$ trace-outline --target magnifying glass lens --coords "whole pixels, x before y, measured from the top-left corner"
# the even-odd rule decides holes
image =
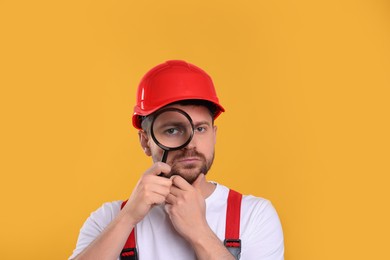
[[[159,114],[154,120],[153,127],[152,131],[156,140],[160,145],[164,146],[169,149],[174,149],[182,146],[188,142],[191,139],[193,131],[192,123],[191,123],[189,118],[182,113],[175,111],[166,111]]]

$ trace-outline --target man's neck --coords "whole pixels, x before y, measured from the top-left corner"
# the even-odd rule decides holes
[[[216,188],[216,184],[215,184],[211,182],[209,182],[205,179],[204,178],[204,183],[202,183],[201,190],[201,192],[203,196],[205,199],[209,197],[214,191]]]

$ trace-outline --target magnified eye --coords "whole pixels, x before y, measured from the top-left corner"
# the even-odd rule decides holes
[[[186,130],[185,129],[184,127],[178,126],[170,126],[166,128],[165,128],[163,132],[164,132],[165,135],[172,136],[180,136],[184,134]]]
[[[171,135],[175,135],[179,133],[179,129],[177,128],[170,128],[166,130],[165,129],[166,134]]]
[[[153,139],[159,147],[166,151],[164,154],[167,154],[168,151],[178,149],[185,146],[191,139],[194,132],[194,127],[191,119],[188,114],[181,110],[172,108],[168,108],[157,115],[153,120],[151,127],[151,135]]]

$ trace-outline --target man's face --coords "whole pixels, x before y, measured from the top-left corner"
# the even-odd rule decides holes
[[[180,175],[190,183],[191,183],[197,178],[200,173],[206,174],[212,165],[214,157],[214,149],[216,138],[216,128],[213,124],[212,117],[207,107],[201,106],[185,105],[187,106],[175,105],[169,106],[170,107],[178,108],[186,112],[190,116],[193,121],[194,127],[194,135],[190,143],[185,147],[179,150],[169,151],[168,155],[167,162],[172,168],[171,173],[164,177],[169,177],[173,175]],[[148,142],[150,149],[152,158],[154,162],[161,161],[163,150],[157,146],[149,135]]]

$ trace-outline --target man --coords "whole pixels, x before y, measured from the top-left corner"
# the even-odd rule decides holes
[[[126,260],[126,250],[121,252],[130,234],[134,235],[135,248],[131,250],[130,256],[142,259],[172,259],[176,260],[199,259],[235,259],[240,257],[244,260],[279,260],[284,258],[284,248],[282,228],[277,214],[269,201],[252,196],[242,196],[241,209],[238,205],[239,240],[234,239],[233,250],[228,244],[224,245],[225,232],[235,228],[226,220],[229,189],[221,184],[206,181],[206,175],[213,162],[217,128],[213,122],[224,110],[217,97],[212,80],[202,69],[183,61],[168,61],[151,69],[142,79],[138,89],[137,100],[132,121],[135,128],[139,130],[139,141],[146,155],[152,157],[154,163],[141,177],[126,204],[119,201],[105,204],[88,218],[81,230],[76,247],[70,259],[119,259],[120,254]],[[167,154],[166,163],[161,162],[164,151],[156,143],[151,134],[151,126],[156,113],[167,108],[180,109],[191,118],[194,130],[192,138],[186,146],[180,149],[171,151]],[[170,128],[165,133],[170,136],[176,134],[177,130]]]

